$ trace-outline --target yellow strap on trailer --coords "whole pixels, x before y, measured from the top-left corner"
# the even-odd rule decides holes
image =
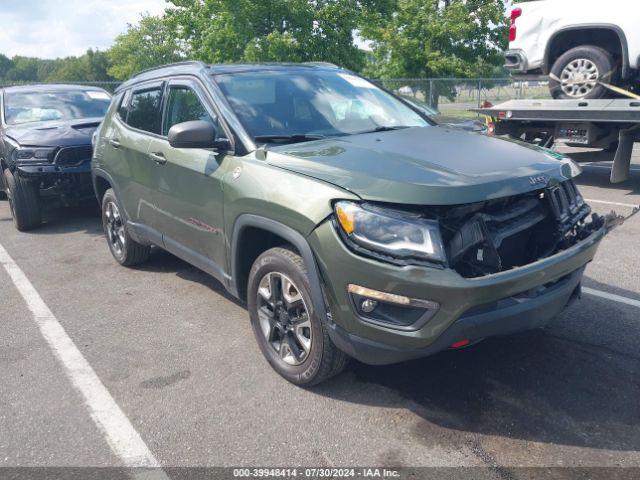
[[[614,92],[627,97],[634,99],[640,99],[640,95],[634,93],[619,87],[598,80],[597,83]],[[561,79],[552,73],[550,73],[549,78],[558,82],[562,83]],[[581,82],[571,82],[574,84],[579,83],[583,83]]]
[[[608,89],[614,92],[627,97],[635,99],[640,99],[640,95],[639,95],[616,86],[599,81],[598,83]]]

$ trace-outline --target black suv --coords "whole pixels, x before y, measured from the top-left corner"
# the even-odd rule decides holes
[[[109,106],[111,98],[109,93],[100,88],[69,85],[38,85],[11,87],[0,90],[0,195],[8,197],[16,229],[23,231],[33,229],[41,224],[41,212],[47,207],[77,205],[94,200],[90,172],[90,161],[92,153],[91,138]]]

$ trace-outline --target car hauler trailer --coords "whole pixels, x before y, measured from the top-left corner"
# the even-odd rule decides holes
[[[558,142],[573,147],[601,148],[613,161],[610,179],[612,183],[624,182],[630,175],[630,165],[634,143],[640,142],[640,99],[563,100],[513,100],[497,105],[472,110],[490,118],[491,124],[489,132],[494,135],[506,135],[549,148]]]

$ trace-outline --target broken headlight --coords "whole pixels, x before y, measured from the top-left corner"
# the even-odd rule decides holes
[[[336,218],[341,229],[348,239],[363,249],[396,258],[405,259],[413,258],[440,263],[446,263],[446,258],[438,223],[409,213],[363,204],[358,204],[353,202],[341,201],[335,204]]]

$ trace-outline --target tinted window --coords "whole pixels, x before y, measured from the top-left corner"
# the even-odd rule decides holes
[[[131,99],[127,121],[130,126],[147,132],[159,134],[161,122],[161,110],[162,92],[160,88],[134,92]]]
[[[195,92],[191,88],[180,86],[170,87],[167,103],[167,107],[163,132],[166,135],[171,127],[177,124],[189,121],[200,120],[215,123]]]
[[[78,90],[65,90],[65,91],[35,92],[5,92],[5,102],[4,106],[6,123],[12,125],[43,121],[70,120],[99,117],[104,116],[110,104],[111,98],[107,92],[99,90],[94,91]]]

